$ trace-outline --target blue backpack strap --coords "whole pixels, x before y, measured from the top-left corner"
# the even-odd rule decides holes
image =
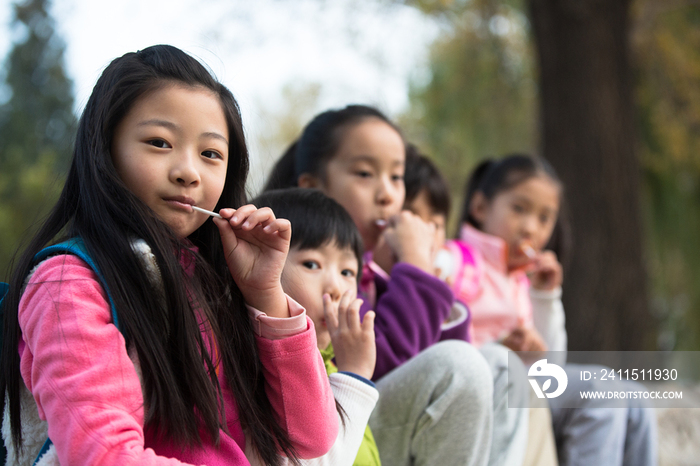
[[[46,259],[51,256],[59,254],[71,254],[76,256],[88,264],[97,276],[107,295],[110,305],[113,322],[116,327],[121,331],[115,305],[104,278],[97,265],[88,252],[82,239],[78,237],[44,248],[35,255],[34,259],[34,263],[38,263]],[[51,438],[47,438],[33,464],[36,464],[44,454],[48,451],[52,444]],[[1,289],[0,293],[4,294]]]
[[[3,322],[2,317],[4,313],[2,311],[2,307],[4,300],[4,298],[7,293],[9,289],[9,284],[4,282],[0,282],[0,330],[1,330]]]
[[[75,255],[88,264],[96,274],[108,297],[110,305],[113,322],[116,327],[121,331],[115,305],[104,278],[97,265],[88,252],[83,241],[80,237],[76,237],[61,243],[56,244],[45,248],[38,252],[34,258],[34,262],[38,263],[53,255],[66,253]]]
[[[36,458],[33,463],[33,465],[36,465],[41,458],[49,449],[53,444],[50,438],[47,438],[47,439],[43,445]]]

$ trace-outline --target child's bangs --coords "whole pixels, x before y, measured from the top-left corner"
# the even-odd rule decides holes
[[[342,206],[319,191],[313,189],[290,188],[279,190],[266,191],[251,202],[258,207],[268,207],[272,209],[276,217],[289,220],[292,226],[292,235],[290,247],[301,249],[316,249],[328,244],[336,244],[340,249],[350,248],[358,258],[358,265],[362,266],[363,243],[359,232],[352,219]]]
[[[361,259],[362,255],[362,241],[353,224],[351,229],[348,224],[337,219],[328,219],[328,222],[323,224],[320,228],[309,224],[293,225],[293,232],[290,247],[295,247],[299,249],[317,249],[324,246],[330,245],[342,250],[348,249]]]

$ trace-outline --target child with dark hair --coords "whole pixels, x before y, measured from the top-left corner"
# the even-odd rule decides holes
[[[114,59],[100,76],[81,116],[69,174],[57,204],[19,259],[4,302],[4,328],[0,390],[4,412],[3,433],[11,464],[74,465],[216,465],[281,464],[283,455],[296,464],[298,457],[316,457],[328,451],[336,437],[338,425],[333,396],[316,344],[314,327],[302,307],[286,296],[280,283],[291,234],[289,222],[275,217],[273,211],[244,204],[248,156],[238,104],[231,93],[195,59],[175,47],[158,45]],[[65,251],[35,264],[34,255],[58,238],[82,243],[93,264]],[[217,210],[220,216],[212,220],[198,209]]]
[[[478,347],[498,341],[516,351],[557,351],[563,357],[557,363],[564,366],[569,382],[568,390],[558,397],[547,399],[550,405],[560,465],[587,465],[594,464],[642,466],[657,464],[655,415],[640,399],[628,399],[627,406],[612,409],[594,400],[580,400],[576,409],[569,409],[581,392],[598,390],[598,381],[583,381],[579,375],[582,369],[601,370],[585,366],[564,364],[566,344],[563,307],[561,301],[562,267],[555,252],[548,248],[567,244],[566,229],[562,222],[563,187],[553,168],[543,159],[522,154],[512,154],[497,160],[485,160],[474,171],[468,182],[460,224],[459,239],[451,243],[455,251],[468,250],[474,260],[462,261],[455,273],[459,275],[452,283],[457,296],[469,305],[472,315],[473,340]],[[630,381],[624,381],[622,389],[644,390]]]
[[[516,369],[517,360],[509,360],[505,347],[495,344],[481,346],[480,350],[489,363],[494,379],[494,393],[504,394],[503,399],[494,399],[494,418],[503,425],[512,425],[514,434],[526,447],[523,466],[534,466],[557,465],[557,460],[549,409],[535,398],[528,384],[515,385],[508,377],[517,372],[526,373],[521,363]],[[449,188],[446,181],[438,169],[428,157],[420,153],[417,147],[408,143],[407,148],[405,180],[407,196],[404,207],[427,221],[434,222],[442,233],[437,236],[436,274],[449,281],[461,262],[469,259],[469,252],[450,243],[450,247],[445,246],[445,227],[449,215],[451,201]],[[443,338],[453,338],[468,339],[468,329],[470,322],[467,306],[456,300],[462,307],[454,306],[452,315],[443,325]],[[530,405],[539,408],[529,410],[529,416],[525,415],[525,410],[507,408],[508,403],[522,405],[530,397]],[[497,445],[504,440],[495,435],[493,448],[497,450],[502,448]],[[468,317],[461,317],[460,312],[463,308]],[[458,324],[460,317],[464,320],[464,324]]]
[[[441,341],[444,323],[453,308],[454,296],[449,287],[434,275],[433,250],[436,227],[408,211],[402,211],[405,197],[404,175],[406,159],[405,144],[400,130],[385,116],[374,108],[358,105],[320,113],[305,127],[301,136],[286,152],[271,173],[267,187],[295,186],[319,189],[346,209],[360,232],[365,247],[363,270],[357,293],[364,299],[361,315],[374,309],[377,362],[373,377],[381,396],[369,421],[383,462],[391,464],[508,464],[503,461],[512,452],[512,465],[522,460],[520,446],[514,441],[495,453],[490,445],[494,432],[504,432],[509,426],[493,425],[493,381],[485,358],[466,342],[457,340]],[[372,259],[381,247],[385,247],[394,266],[385,271]]]
[[[423,218],[429,218],[444,230],[446,226],[444,222],[449,218],[451,207],[451,195],[447,183],[442,174],[432,161],[413,144],[407,142],[406,149],[406,163],[404,179],[406,193],[404,205],[407,209],[410,205],[412,210],[417,210],[417,214]]]
[[[285,292],[303,306],[315,325],[318,347],[323,357],[342,420],[340,432],[331,450],[322,457],[301,462],[306,465],[351,466],[376,466],[380,464],[379,454],[368,422],[379,395],[371,379],[376,359],[376,348],[374,338],[374,313],[370,311],[361,320],[359,314],[362,300],[357,299],[357,283],[361,274],[363,249],[361,237],[351,218],[339,204],[318,191],[298,188],[267,191],[251,202],[260,208],[268,207],[292,223],[290,250],[282,275],[282,284]]]
[[[408,210],[418,216],[426,222],[433,223],[436,229],[436,233],[434,249],[436,256],[436,276],[445,279],[449,277],[451,270],[449,261],[445,262],[444,246],[446,238],[446,229],[451,207],[451,197],[448,185],[440,172],[435,165],[412,144],[408,143],[406,147],[406,165],[404,179],[406,194],[404,204],[404,209]]]

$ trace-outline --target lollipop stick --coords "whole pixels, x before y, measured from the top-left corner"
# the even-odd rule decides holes
[[[219,218],[222,218],[222,216],[217,213],[200,208],[195,206],[191,206],[194,212],[195,211],[200,212],[208,215],[211,216]]]
[[[526,243],[520,246],[520,247],[522,251],[529,259],[534,260],[537,256],[537,254],[533,247]]]

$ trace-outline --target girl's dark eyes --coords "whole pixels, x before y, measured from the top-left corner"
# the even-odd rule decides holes
[[[352,278],[356,276],[356,272],[354,270],[350,269],[344,269],[341,273],[343,276]]]
[[[361,170],[356,172],[356,175],[361,178],[367,178],[371,177],[371,173],[367,171],[363,171]]]
[[[158,148],[170,148],[170,146],[166,141],[162,139],[157,138],[148,141],[148,144]]]
[[[218,152],[209,150],[210,151],[205,151],[200,154],[207,158],[214,159],[223,159],[223,156],[220,154]]]
[[[302,263],[303,266],[311,270],[315,270],[321,267],[319,265],[316,261],[308,260]]]
[[[521,213],[525,212],[526,209],[523,206],[516,204],[514,205],[513,206],[513,210],[517,213]]]
[[[404,176],[402,175],[393,175],[392,177],[392,181],[402,181],[404,180]]]

